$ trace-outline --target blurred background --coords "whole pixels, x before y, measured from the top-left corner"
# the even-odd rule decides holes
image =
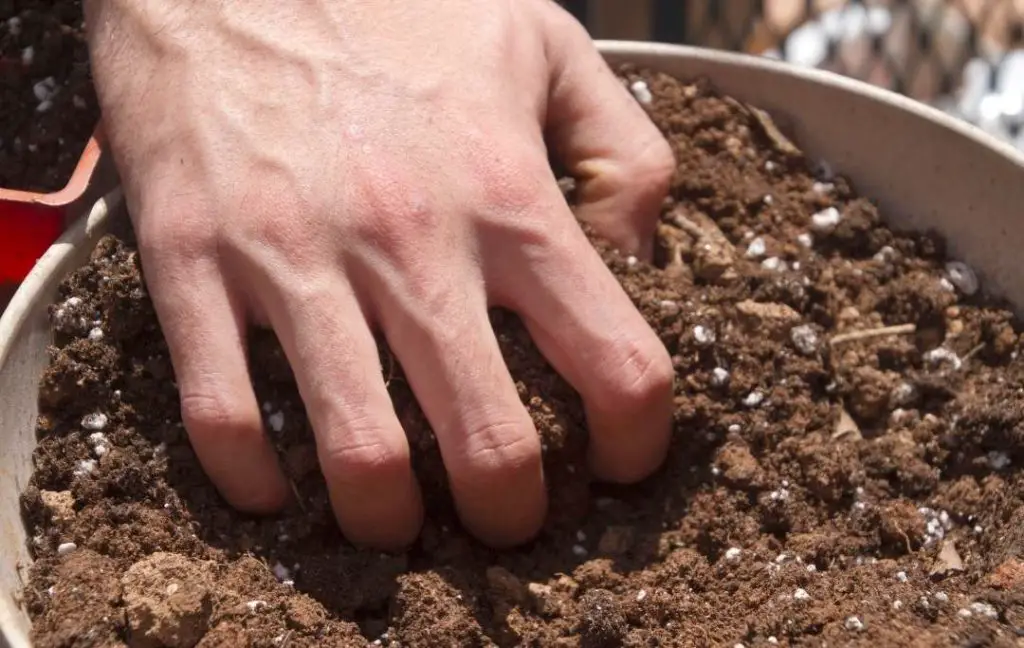
[[[1024,0],[561,0],[561,4],[585,24],[594,38],[648,40],[688,44],[777,58],[799,65],[829,70],[889,89],[929,104],[969,122],[1024,151]]]

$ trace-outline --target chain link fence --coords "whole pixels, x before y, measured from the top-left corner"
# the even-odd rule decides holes
[[[581,20],[595,38],[646,40],[682,43],[778,58],[795,64],[829,70],[875,84],[940,108],[1024,149],[1024,0],[564,0],[560,3]]]

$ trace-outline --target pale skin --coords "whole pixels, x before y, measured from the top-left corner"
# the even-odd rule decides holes
[[[559,191],[548,163],[548,145],[579,182],[581,203],[576,214],[625,254],[649,257],[658,213],[675,165],[671,150],[644,112],[607,67],[579,23],[549,0],[252,0],[236,1],[86,0],[90,45],[105,127],[120,171],[150,291],[171,352],[186,429],[202,465],[225,498],[244,512],[271,513],[284,507],[291,492],[264,430],[246,361],[246,329],[252,322],[273,328],[288,357],[316,437],[318,453],[340,529],[356,545],[400,549],[417,537],[425,515],[408,445],[385,386],[373,333],[384,334],[436,434],[462,523],[480,540],[495,547],[514,546],[535,537],[547,513],[539,438],[500,353],[486,310],[497,305],[517,312],[544,355],[584,398],[590,435],[589,460],[596,477],[616,483],[636,483],[658,470],[670,439],[674,372],[667,352],[589,243]]]

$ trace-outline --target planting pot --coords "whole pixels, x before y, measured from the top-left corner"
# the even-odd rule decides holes
[[[974,267],[988,290],[1001,294],[1017,305],[1024,304],[1024,283],[1016,269],[1017,253],[1024,245],[1024,229],[1015,226],[1018,205],[1024,204],[1024,158],[1013,149],[933,109],[860,82],[819,71],[796,68],[765,59],[678,46],[601,41],[600,48],[611,63],[631,62],[685,78],[705,76],[722,92],[769,110],[783,129],[793,134],[807,154],[828,160],[835,169],[851,178],[860,194],[875,199],[897,228],[934,229],[948,238],[952,254]],[[50,248],[25,280],[0,322],[0,433],[5,451],[0,458],[0,589],[0,637],[12,648],[28,647],[28,618],[17,602],[30,558],[19,509],[19,497],[31,474],[36,422],[38,383],[48,359],[46,349],[51,337],[47,310],[64,275],[86,262],[96,241],[125,215],[120,192],[116,189],[100,200]]]
[[[0,255],[0,312],[17,287],[30,271],[38,258],[54,243],[65,229],[82,215],[97,198],[111,189],[114,182],[113,166],[104,151],[104,142],[102,130],[98,126],[88,141],[70,178],[63,188],[55,192],[43,193],[0,188]]]

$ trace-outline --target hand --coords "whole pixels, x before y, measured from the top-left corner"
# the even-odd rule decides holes
[[[203,467],[228,501],[245,511],[272,512],[284,505],[289,491],[266,436],[246,366],[245,329],[251,319],[273,327],[290,362],[313,428],[334,511],[344,533],[355,543],[395,549],[414,540],[422,523],[422,503],[406,440],[389,399],[371,330],[382,330],[436,434],[460,516],[470,532],[493,546],[513,545],[534,537],[544,520],[546,500],[538,435],[518,397],[489,324],[487,306],[504,306],[520,314],[539,348],[584,398],[590,430],[592,467],[600,478],[629,483],[653,473],[664,459],[671,427],[673,369],[666,351],[588,242],[558,189],[548,162],[544,134],[578,181],[582,217],[626,253],[649,255],[660,204],[675,164],[667,143],[598,55],[582,26],[548,0],[488,0],[161,2],[154,0],[89,0],[87,17],[96,79],[107,131],[122,178],[150,291],[171,351],[186,428]]]

